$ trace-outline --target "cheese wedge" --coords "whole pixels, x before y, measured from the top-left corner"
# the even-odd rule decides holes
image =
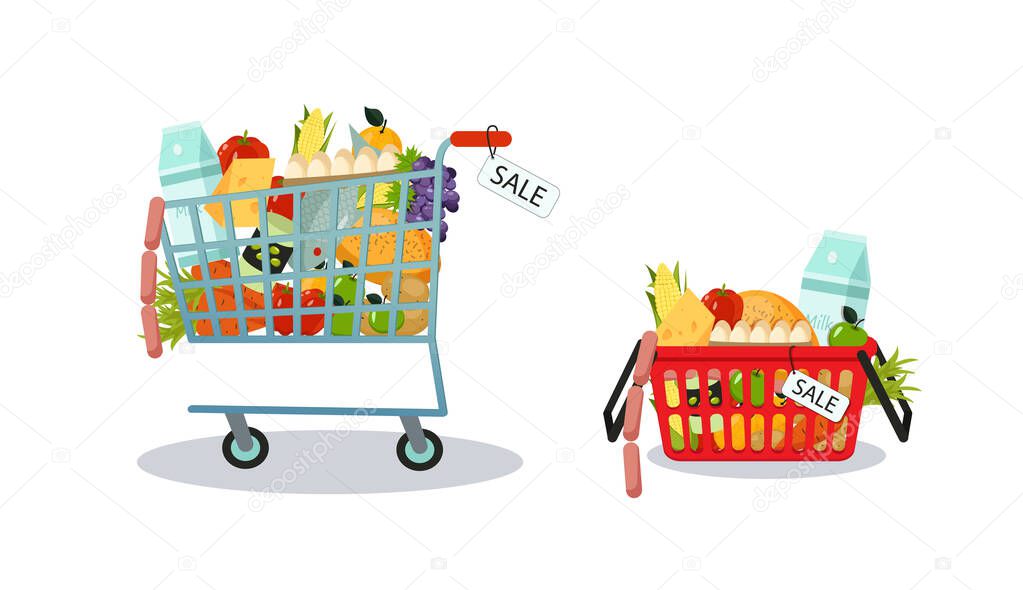
[[[657,328],[658,346],[705,346],[709,344],[711,332],[715,322],[714,316],[691,290],[687,289],[662,322]]]
[[[212,195],[217,195],[267,189],[271,187],[275,159],[271,158],[246,158],[233,160]],[[235,227],[253,227],[258,226],[258,205],[256,199],[232,201],[232,216]],[[223,208],[220,203],[211,203],[203,207],[222,228],[226,224]]]

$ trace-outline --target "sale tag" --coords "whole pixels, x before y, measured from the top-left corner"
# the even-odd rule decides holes
[[[802,373],[791,371],[782,387],[780,393],[790,400],[796,402],[833,422],[839,422],[847,410],[850,402],[849,398],[826,385]]]
[[[550,214],[561,193],[557,187],[536,175],[497,155],[488,158],[478,176],[478,183],[520,207],[542,218]]]

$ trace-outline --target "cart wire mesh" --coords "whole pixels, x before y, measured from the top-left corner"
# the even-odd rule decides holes
[[[440,147],[434,168],[418,171],[352,176],[269,189],[167,201],[161,242],[189,342],[428,342],[435,339],[442,201],[434,198],[432,220],[411,222],[406,220],[410,180],[433,177],[434,187],[443,186],[443,157],[448,141]],[[398,181],[400,193],[395,223],[388,223],[373,205],[376,187]],[[400,282],[407,276],[428,274],[429,301],[401,302]],[[290,336],[276,333],[274,320],[289,315],[289,307],[274,307],[274,288],[284,283],[293,289],[290,313],[294,328]],[[421,311],[427,312],[427,333],[412,335],[397,335],[398,312]],[[429,259],[410,260],[404,248],[409,231],[430,230]],[[287,261],[280,261],[278,273],[267,255],[256,274],[244,262],[254,249],[265,256],[272,250],[292,249]],[[392,301],[368,302],[366,281],[369,274],[386,277],[380,282],[389,284]],[[394,256],[387,263],[370,265],[368,253],[373,238],[394,242]],[[374,312],[387,314],[386,334],[362,334],[360,319]],[[355,235],[359,243],[358,260],[347,267],[337,254],[340,242]],[[303,307],[302,286],[316,281],[323,285],[323,306]],[[338,277],[355,277],[355,291],[351,303],[337,303],[334,296]],[[235,214],[255,209],[258,214],[258,229],[246,238],[236,234],[253,228],[236,227]],[[272,222],[272,209],[286,205],[291,200],[291,228]],[[211,209],[221,215],[227,238],[215,239],[208,227]],[[323,330],[315,334],[303,334],[302,316],[324,316]],[[216,277],[212,264],[224,261],[230,264],[230,275]],[[207,309],[196,309],[195,296],[204,292]],[[252,294],[262,291],[262,300],[258,303]],[[221,296],[229,288],[234,300]],[[336,317],[343,328],[334,329]]]

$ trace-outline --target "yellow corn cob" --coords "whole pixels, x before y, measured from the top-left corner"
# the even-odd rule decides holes
[[[374,196],[373,201],[374,205],[380,205],[388,202],[389,183],[375,183]],[[365,203],[365,193],[357,200],[357,208],[363,208]]]
[[[305,121],[303,122],[297,145],[298,151],[307,161],[310,160],[314,153],[320,150],[323,143],[325,131],[323,117],[319,108],[315,108],[309,114]]]
[[[668,417],[670,440],[670,444],[673,450],[678,451],[684,450],[685,446],[682,428],[682,419],[680,415],[676,414],[672,414]]]
[[[677,381],[673,379],[665,381],[665,386],[666,402],[669,408],[677,408],[680,404],[680,393]]]
[[[681,293],[679,285],[670,269],[662,262],[658,267],[653,287],[657,314],[662,321],[667,317],[674,306],[681,297]]]

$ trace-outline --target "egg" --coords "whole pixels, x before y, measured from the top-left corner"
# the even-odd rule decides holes
[[[794,344],[801,344],[810,343],[812,340],[812,329],[806,320],[798,320],[792,330],[790,336],[790,342]]]
[[[789,344],[791,331],[788,323],[784,320],[779,320],[771,331],[769,338],[769,342],[773,344]]]
[[[751,330],[750,325],[744,320],[740,320],[732,327],[729,341],[732,343],[746,343],[750,342]]]
[[[376,171],[377,167],[377,157],[376,152],[371,148],[365,147],[360,150],[355,158],[353,168],[353,173],[357,174],[372,173]]]
[[[749,342],[757,344],[767,344],[770,340],[771,327],[766,320],[758,320],[750,332]]]
[[[286,166],[284,174],[284,178],[303,178],[306,176],[308,164],[304,157],[300,154],[293,154],[289,160]]]
[[[723,320],[719,320],[715,325],[711,332],[710,339],[711,342],[729,342],[730,339],[731,329],[727,321]]]
[[[354,157],[350,150],[346,149],[339,149],[336,153],[334,158],[332,170],[332,175],[347,175],[352,174],[354,163]]]
[[[378,158],[376,170],[379,172],[384,172],[394,170],[397,164],[397,159],[394,152],[383,151]]]
[[[313,154],[306,171],[306,176],[311,177],[317,177],[330,176],[332,169],[332,162],[325,152],[320,151]]]

